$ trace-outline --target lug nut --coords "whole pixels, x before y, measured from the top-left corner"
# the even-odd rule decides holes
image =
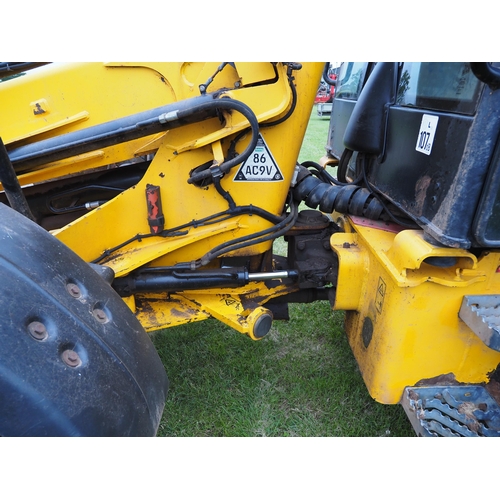
[[[62,352],[61,357],[64,363],[68,366],[73,368],[77,367],[81,365],[81,360],[78,354],[74,351],[70,349],[68,349]]]
[[[39,340],[39,341],[44,340],[48,337],[48,333],[44,324],[38,321],[32,321],[28,326],[28,330],[30,334],[34,339]]]
[[[68,283],[66,286],[66,288],[68,292],[72,297],[76,298],[80,298],[81,296],[81,291],[79,287],[74,283]]]

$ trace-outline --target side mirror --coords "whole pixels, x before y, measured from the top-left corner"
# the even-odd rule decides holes
[[[491,63],[483,62],[471,62],[470,64],[473,74],[482,82],[489,86],[493,90],[500,88],[500,69],[493,67]]]
[[[355,151],[379,155],[383,154],[385,147],[387,121],[389,106],[395,102],[396,94],[396,82],[398,71],[398,62],[377,63],[366,83],[360,95],[347,125],[344,136],[344,144],[346,148]]]

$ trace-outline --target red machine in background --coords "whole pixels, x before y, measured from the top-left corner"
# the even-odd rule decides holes
[[[335,86],[326,84],[323,80],[321,83],[314,101],[315,104],[326,103],[331,103],[333,100],[335,92]],[[332,75],[332,79],[334,80],[336,79],[336,75]]]
[[[317,94],[314,101],[319,116],[327,115],[331,114],[333,100],[335,93],[335,88],[337,76],[337,68],[330,65],[324,67],[325,69]]]

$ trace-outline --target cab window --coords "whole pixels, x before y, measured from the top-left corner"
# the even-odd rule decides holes
[[[447,112],[452,112],[473,115],[475,112],[481,86],[480,82],[473,74],[468,63],[420,63],[404,63],[400,74],[397,98],[397,105],[415,107]]]
[[[347,63],[342,63],[340,67],[337,79],[338,83],[336,87],[336,98],[355,100],[358,98],[365,80],[366,71],[368,66],[368,62],[349,62]]]

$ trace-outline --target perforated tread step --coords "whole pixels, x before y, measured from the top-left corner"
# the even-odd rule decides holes
[[[500,352],[500,295],[471,295],[464,296],[461,307],[458,315],[476,335],[489,347]]]
[[[418,436],[437,437],[441,436],[452,437],[500,437],[500,407],[483,386],[470,385],[464,386],[406,387],[401,403]]]

